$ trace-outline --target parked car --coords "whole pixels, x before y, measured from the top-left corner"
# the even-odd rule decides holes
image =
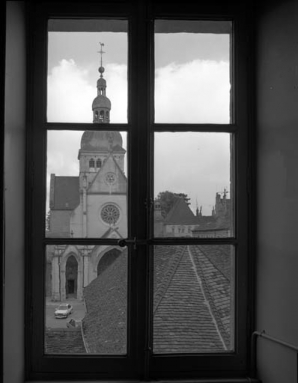
[[[81,320],[76,320],[72,318],[71,319],[67,321],[66,326],[69,328],[76,328],[81,327]]]
[[[73,307],[69,304],[62,304],[60,305],[55,310],[55,318],[59,319],[62,318],[67,318],[73,311]]]

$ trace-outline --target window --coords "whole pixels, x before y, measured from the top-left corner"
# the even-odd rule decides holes
[[[246,376],[247,368],[249,327],[247,319],[248,287],[248,217],[247,170],[249,166],[248,106],[244,39],[247,33],[244,15],[231,10],[221,11],[214,7],[203,9],[189,5],[184,8],[183,16],[174,6],[168,14],[163,7],[141,5],[132,8],[123,1],[116,4],[77,4],[72,10],[58,3],[31,6],[31,40],[32,80],[31,122],[28,145],[29,163],[34,165],[34,180],[27,186],[33,190],[29,201],[28,242],[28,294],[32,311],[28,317],[28,376],[32,378],[121,379],[155,379]],[[55,318],[55,307],[64,302],[72,307]],[[68,319],[78,320],[79,325],[69,330]],[[196,210],[198,199],[201,206],[199,215]]]
[[[97,159],[96,164],[96,166],[98,169],[101,168],[101,159]]]

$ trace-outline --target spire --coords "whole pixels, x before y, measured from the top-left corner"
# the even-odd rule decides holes
[[[104,44],[99,41],[100,47],[100,51],[97,52],[100,53],[100,66],[98,70],[100,74],[100,77],[97,82],[97,96],[94,100],[92,105],[93,115],[93,123],[110,123],[110,116],[111,104],[110,100],[106,96],[106,80],[102,77],[105,70],[103,66],[103,55],[104,53],[103,48]]]
[[[102,49],[104,45],[104,43],[99,42],[100,46],[101,46],[101,50],[97,52],[100,53],[101,56],[100,63],[101,64],[98,70],[100,74],[100,78],[103,78],[103,74],[105,70],[102,63],[102,56],[105,52]]]

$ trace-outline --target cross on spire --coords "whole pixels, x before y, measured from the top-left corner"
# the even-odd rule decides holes
[[[103,74],[104,70],[102,63],[102,56],[105,52],[103,50],[104,43],[99,42],[100,46],[100,51],[97,52],[100,53],[101,57],[101,59],[99,71],[101,75],[102,78],[102,72]]]

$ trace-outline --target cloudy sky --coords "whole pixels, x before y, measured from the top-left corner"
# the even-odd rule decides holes
[[[176,34],[155,34],[155,121],[169,123],[229,123],[230,92],[229,69],[229,36],[217,34],[174,33]],[[103,64],[105,68],[104,76],[107,82],[107,95],[112,102],[111,123],[127,123],[127,35],[123,33],[57,32],[50,32],[48,51],[48,102],[47,119],[52,122],[92,122],[92,102],[96,95],[96,82],[99,76],[98,69],[100,63],[99,42],[104,42]],[[229,188],[230,151],[229,134],[185,133],[158,133],[155,138],[155,166],[154,183],[155,195],[164,190],[187,193],[191,199],[191,206],[193,210],[198,206],[203,206],[203,214],[210,214],[215,198],[215,193]],[[82,132],[65,132],[50,132],[48,136],[48,180],[51,173],[58,175],[78,175],[79,168],[77,158]],[[127,136],[123,133],[124,145]]]

